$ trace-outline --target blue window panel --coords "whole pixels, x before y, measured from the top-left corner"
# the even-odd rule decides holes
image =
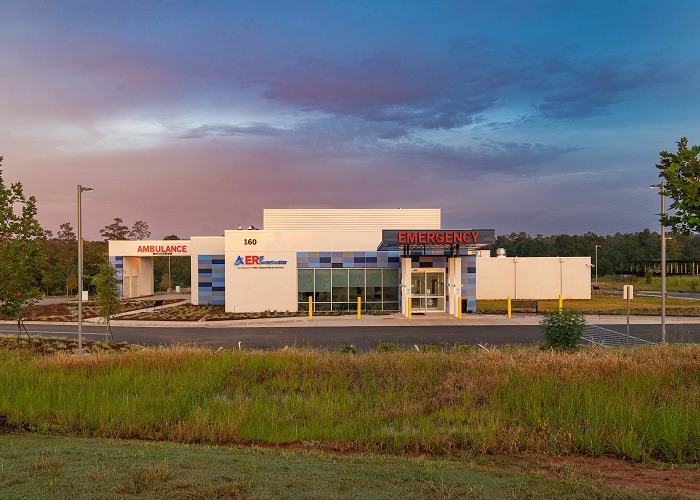
[[[212,292],[221,292],[225,291],[225,287],[221,286],[213,286],[212,288]]]
[[[318,255],[322,258],[330,258],[331,256],[331,252],[319,252]]]
[[[309,256],[309,252],[298,252],[297,255],[298,258],[308,258]]]
[[[354,259],[354,263],[357,264],[364,264],[365,260],[365,258],[364,256],[360,257],[359,256],[355,256]]]
[[[217,264],[224,265],[225,263],[225,259],[220,257],[218,258],[212,259],[212,264]]]
[[[332,263],[331,266],[333,268],[342,268],[344,267],[342,262],[340,263]]]
[[[332,258],[341,258],[343,257],[343,253],[341,252],[332,252],[331,255]]]
[[[319,268],[321,267],[320,263],[312,263],[310,262],[308,266],[310,268]]]
[[[198,257],[198,262],[201,263],[211,263],[213,257],[205,255],[201,255],[199,256]]]

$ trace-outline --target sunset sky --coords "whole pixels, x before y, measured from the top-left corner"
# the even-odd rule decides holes
[[[240,224],[261,226],[263,208],[442,208],[443,228],[494,228],[497,234],[525,231],[532,234],[633,232],[658,227],[659,197],[648,185],[658,182],[656,165],[661,150],[675,150],[677,140],[686,135],[691,145],[700,143],[700,1],[661,0],[369,1],[142,1],[0,0],[0,150],[6,182],[20,181],[38,199],[40,223],[55,232],[66,221],[76,226],[76,184],[96,190],[83,195],[83,226],[86,239],[99,239],[99,230],[117,217],[148,222],[154,239],[169,235],[220,235]]]

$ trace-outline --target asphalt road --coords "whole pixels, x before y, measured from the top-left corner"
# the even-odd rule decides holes
[[[497,345],[538,343],[544,340],[540,327],[536,325],[517,325],[463,326],[413,326],[389,327],[385,326],[337,327],[241,327],[229,328],[155,327],[112,327],[115,340],[148,346],[167,345],[196,345],[217,348],[238,347],[238,341],[245,348],[275,349],[287,346],[325,348],[334,349],[350,344],[360,351],[375,350],[379,342],[392,342],[405,347],[424,344],[440,345],[471,344]],[[667,337],[669,342],[700,342],[700,324],[667,324]],[[47,325],[27,325],[30,335],[53,336],[71,338],[77,338],[77,326]],[[660,325],[634,324],[630,328],[631,335],[653,341],[660,341]],[[84,339],[104,341],[105,326],[83,325]],[[18,334],[16,325],[1,324],[0,332],[4,334]],[[625,334],[626,325],[615,324],[602,326]]]

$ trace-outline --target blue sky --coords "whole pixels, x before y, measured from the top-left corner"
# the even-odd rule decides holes
[[[700,142],[700,76],[698,72],[700,5],[697,1],[378,1],[120,2],[0,0],[0,111],[0,149],[6,181],[23,181],[26,191],[38,196],[41,224],[55,232],[63,221],[75,224],[75,186],[82,183],[96,190],[84,196],[84,232],[91,239],[115,217],[149,222],[154,238],[168,235],[217,235],[240,224],[261,226],[263,208],[442,208],[444,227],[489,227],[499,234],[524,231],[532,234],[629,232],[658,227],[659,196],[647,187],[658,181],[655,165],[662,150],[675,150],[675,142],[686,135],[692,145]]]

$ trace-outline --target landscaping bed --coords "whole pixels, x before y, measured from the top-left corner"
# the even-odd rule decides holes
[[[243,320],[270,318],[299,317],[307,317],[309,312],[301,311],[269,311],[254,313],[237,313],[225,312],[223,305],[201,305],[183,304],[178,306],[133,314],[123,319],[132,320],[155,321],[210,321]],[[355,315],[357,312],[314,312],[314,316],[330,316]],[[361,314],[385,315],[393,313],[388,311],[370,311]]]
[[[53,304],[33,304],[22,311],[21,318],[26,321],[77,321],[77,313],[78,305],[77,301]],[[126,300],[122,301],[122,312],[136,311],[136,310],[154,307],[156,299],[150,300]],[[83,303],[83,319],[99,317],[98,309],[95,301],[91,300]],[[164,305],[180,302],[183,299],[163,299]],[[18,318],[6,317],[0,317],[0,319],[13,321]]]

